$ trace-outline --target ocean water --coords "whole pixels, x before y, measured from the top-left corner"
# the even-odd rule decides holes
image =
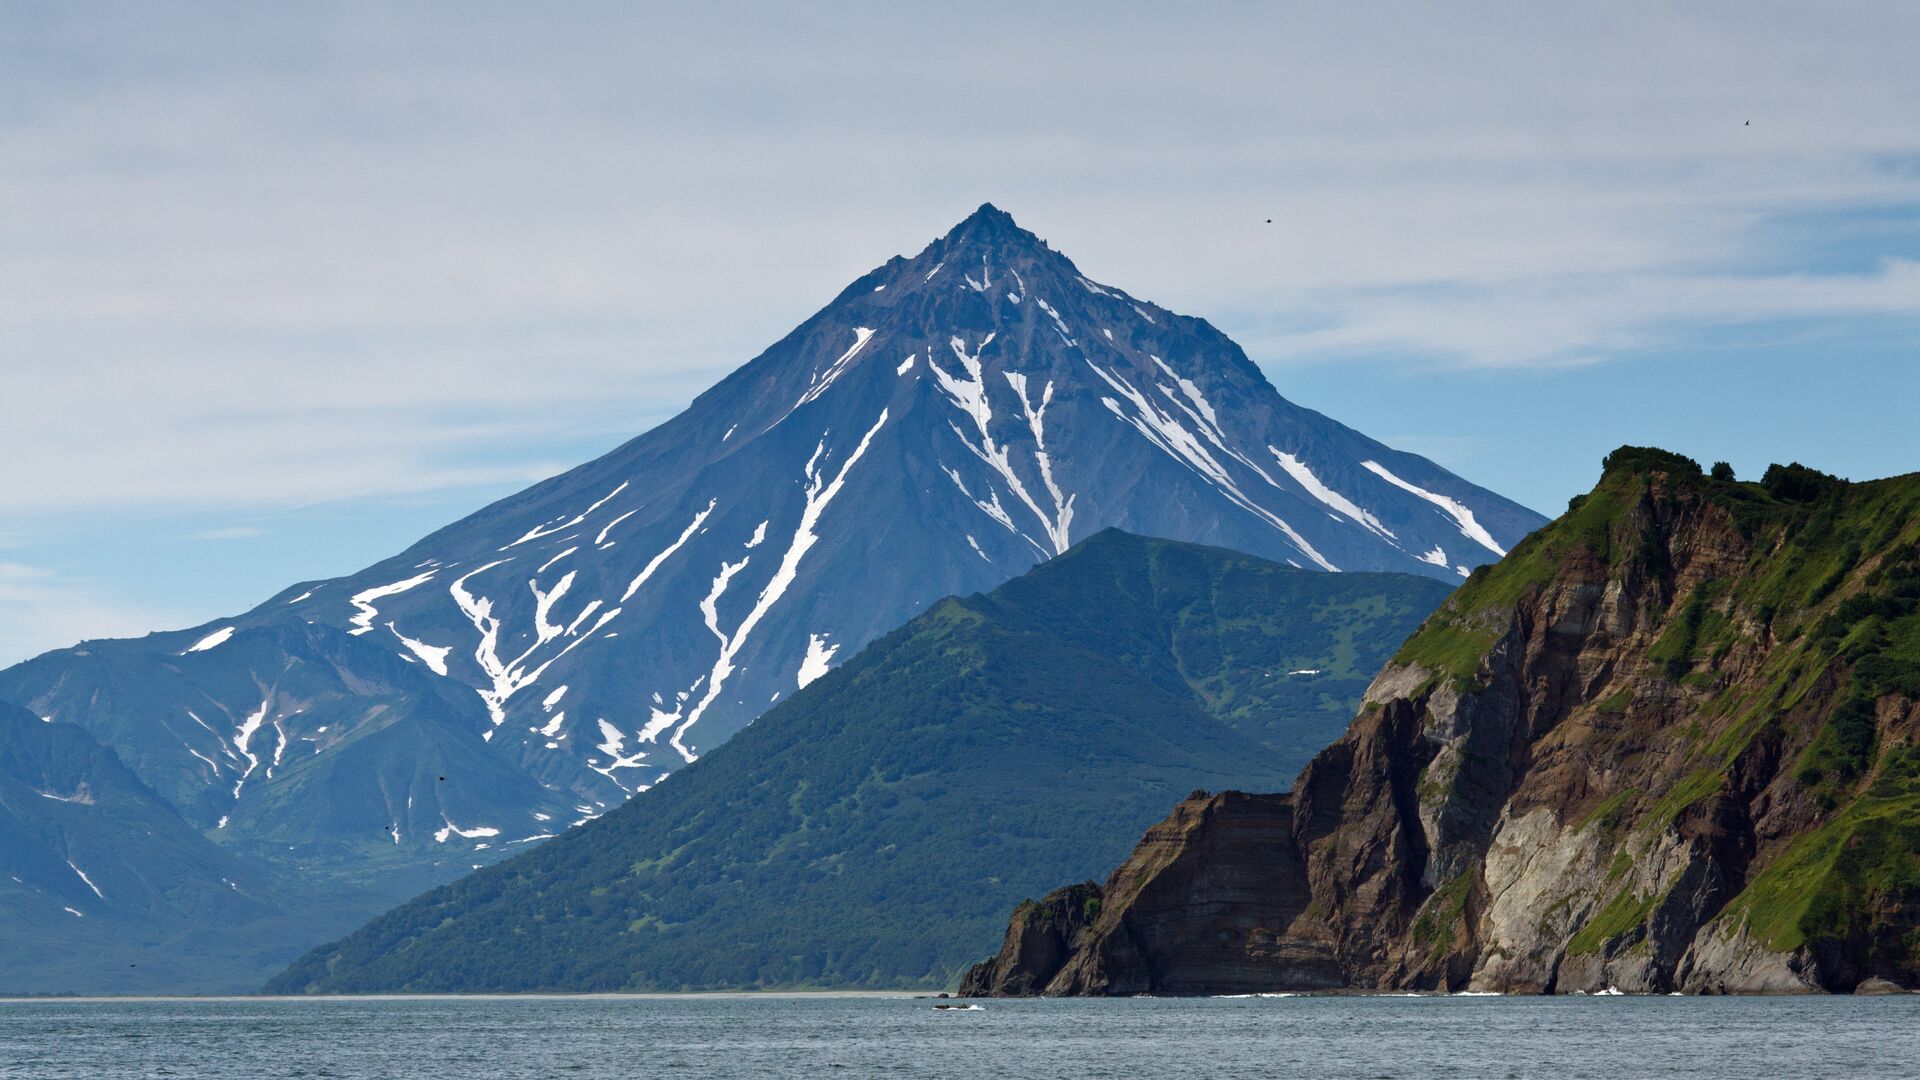
[[[0,1002],[0,1077],[366,1078],[675,1077],[1049,1077],[1076,1078],[1299,1077],[1325,1078],[1920,1077],[1920,996],[1865,998],[1646,998],[1326,997],[989,1001],[972,1010],[935,1010],[929,1000],[895,996],[719,995],[473,998],[41,1000]]]

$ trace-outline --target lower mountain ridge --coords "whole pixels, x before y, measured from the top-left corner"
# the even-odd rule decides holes
[[[340,925],[325,909],[299,900],[250,864],[205,838],[133,774],[113,753],[75,725],[46,721],[14,706],[0,704],[0,994],[79,984],[113,993],[249,991],[243,974],[294,958],[299,938]]]
[[[1049,882],[1115,861],[1160,808],[1193,785],[1275,785],[1341,730],[1370,674],[1449,591],[1444,583],[1410,575],[1306,572],[1238,553],[1105,530],[991,593],[945,600],[794,695],[715,751],[613,812],[519,856],[422,895],[342,940],[313,951],[271,982],[270,992],[495,991],[945,985],[990,943],[1009,904]]]
[[[1658,992],[1719,993],[1886,992],[1920,987],[1920,473],[1851,484],[1797,465],[1773,467],[1758,485],[1662,451],[1626,447],[1609,456],[1601,483],[1499,564],[1476,573],[1404,645],[1373,682],[1347,734],[1307,765],[1289,794],[1193,793],[1104,882],[1069,886],[1017,907],[1000,952],[962,980],[965,995],[1186,994],[1345,989],[1537,993]]]

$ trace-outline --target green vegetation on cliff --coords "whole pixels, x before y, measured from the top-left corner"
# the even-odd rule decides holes
[[[1920,755],[1912,745],[1920,684],[1920,474],[1854,484],[1797,464],[1772,466],[1759,483],[1738,483],[1725,468],[1709,476],[1693,460],[1656,449],[1623,447],[1607,457],[1601,482],[1558,520],[1527,538],[1504,561],[1477,571],[1399,651],[1396,662],[1418,664],[1468,692],[1479,684],[1489,655],[1523,603],[1586,562],[1603,569],[1608,580],[1652,583],[1641,603],[1657,635],[1643,651],[1653,682],[1615,691],[1590,706],[1593,715],[1631,730],[1636,699],[1684,719],[1686,770],[1655,791],[1616,791],[1586,816],[1625,827],[1619,867],[1648,846],[1652,834],[1726,796],[1742,756],[1773,745],[1789,755],[1790,785],[1773,797],[1807,805],[1818,826],[1778,850],[1762,845],[1746,888],[1727,910],[1769,947],[1788,951],[1810,943],[1854,952],[1854,962],[1871,968],[1879,951],[1915,948],[1915,942],[1881,940],[1881,928],[1920,898]],[[1737,563],[1709,576],[1674,574],[1669,534],[1681,524],[1655,520],[1654,503],[1724,520]],[[1572,955],[1591,954],[1638,931],[1657,901],[1623,889],[1586,921],[1567,948]],[[1645,752],[1636,741],[1622,744],[1622,756]]]
[[[1799,465],[1773,466],[1757,484],[1661,450],[1626,447],[1608,456],[1600,483],[1498,564],[1478,571],[1406,641],[1344,737],[1313,760],[1285,801],[1291,821],[1279,827],[1237,793],[1182,803],[1108,880],[1102,924],[1077,937],[1066,956],[1010,934],[1002,953],[968,980],[973,993],[1216,993],[1337,987],[1555,992],[1789,992],[1888,984],[1920,990],[1920,475],[1853,484]],[[1253,846],[1218,840],[1237,830],[1262,836]]]

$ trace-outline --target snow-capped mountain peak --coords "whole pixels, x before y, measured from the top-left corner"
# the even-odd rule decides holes
[[[3,696],[89,728],[199,825],[296,845],[362,829],[399,853],[498,852],[588,818],[669,775],[944,595],[988,590],[1106,527],[1231,547],[1314,571],[1395,570],[1456,580],[1542,522],[1538,515],[1284,399],[1236,345],[1212,327],[1095,280],[989,204],[914,256],[890,259],[669,421],[597,459],[485,508],[354,576],[294,585],[247,614],[175,633],[51,654],[0,674]]]

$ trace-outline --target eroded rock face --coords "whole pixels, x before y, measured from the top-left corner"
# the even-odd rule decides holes
[[[1805,503],[1771,498],[1756,486],[1713,482],[1661,458],[1653,467],[1611,469],[1587,500],[1456,593],[1376,679],[1348,733],[1305,768],[1290,795],[1191,797],[1155,828],[1101,890],[1098,914],[1069,928],[1065,958],[1048,953],[1044,970],[1022,964],[1023,934],[966,984],[977,994],[1217,993],[1331,988],[1525,992],[1782,993],[1920,986],[1920,671],[1899,643],[1920,632],[1920,480],[1834,486]]]
[[[1074,942],[1097,917],[1101,909],[1102,890],[1099,885],[1089,882],[1055,890],[1040,901],[1022,904],[1014,913],[1000,954],[994,959],[973,967],[963,979],[960,990],[963,996],[1032,996],[1042,993],[1074,953]]]
[[[1078,884],[1018,908],[1000,955],[967,973],[961,992],[972,995],[1106,995],[1148,993],[1225,993],[1266,988],[1278,982],[1326,987],[1342,984],[1329,942],[1307,940],[1289,932],[1312,900],[1290,836],[1293,824],[1290,796],[1196,792],[1147,833],[1132,856],[1100,886]]]

